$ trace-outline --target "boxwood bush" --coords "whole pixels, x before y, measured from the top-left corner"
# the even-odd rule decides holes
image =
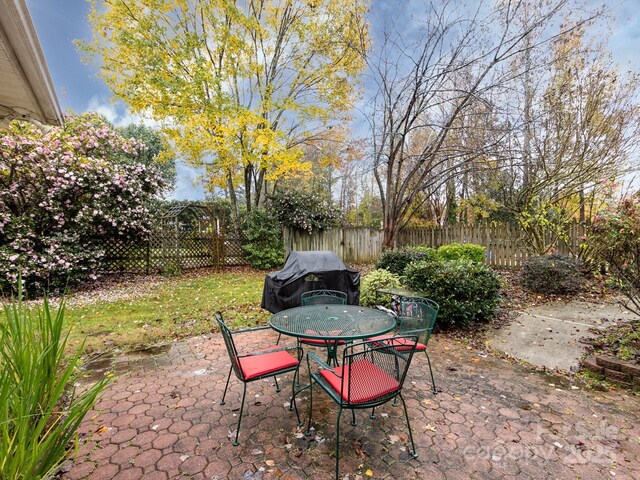
[[[439,247],[437,251],[438,257],[443,260],[453,260],[464,259],[476,262],[484,262],[485,247],[474,244],[463,244],[454,242],[450,244]]]
[[[438,257],[434,249],[426,247],[412,247],[393,250],[387,250],[381,253],[376,264],[376,268],[386,270],[396,275],[403,275],[405,269],[410,263],[418,261],[434,261]]]
[[[522,282],[526,288],[535,292],[547,294],[565,294],[577,292],[581,287],[583,280],[580,262],[572,257],[565,255],[554,254],[546,256],[535,256],[528,259],[524,266],[522,274]]]
[[[364,277],[361,284],[360,299],[360,304],[369,307],[373,307],[379,304],[382,305],[388,306],[391,300],[389,295],[385,295],[378,297],[376,295],[376,291],[383,288],[397,287],[401,287],[400,277],[384,269],[378,269],[373,271]]]
[[[452,260],[440,262],[425,262],[421,261],[410,264],[405,271],[405,282],[412,289],[425,292],[427,296],[437,302],[440,306],[437,324],[441,327],[465,326],[475,321],[486,321],[493,317],[501,301],[499,277],[489,268],[481,263],[472,262],[468,260]]]

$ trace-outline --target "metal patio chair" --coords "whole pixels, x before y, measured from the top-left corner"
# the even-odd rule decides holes
[[[432,391],[434,395],[438,393],[435,382],[429,355],[427,349],[428,342],[436,321],[439,309],[439,305],[431,299],[420,297],[401,297],[399,307],[401,314],[397,316],[397,330],[395,334],[389,334],[367,339],[379,342],[385,342],[390,339],[394,339],[399,335],[417,335],[419,342],[416,347],[416,351],[425,352],[432,382]],[[402,346],[398,345],[397,348],[402,350]]]
[[[347,305],[347,294],[341,291],[323,289],[325,290],[315,290],[304,292],[300,295],[301,306],[305,306],[321,304],[328,304]],[[315,346],[325,346],[325,344],[322,340],[306,339],[304,343]],[[279,334],[276,344],[279,344],[281,337]]]
[[[309,417],[306,434],[310,434],[313,398],[313,383],[321,386],[339,407],[336,424],[336,479],[339,479],[339,460],[340,420],[343,410],[351,409],[353,418],[352,422],[355,426],[355,409],[374,408],[398,397],[401,399],[403,406],[411,443],[411,456],[417,457],[406,405],[401,393],[406,375],[417,345],[417,335],[392,337],[384,342],[370,341],[359,342],[346,347],[343,352],[343,359],[341,367],[331,367],[310,351],[307,355],[311,385],[309,397]],[[319,366],[318,372],[312,373],[309,358]]]
[[[238,334],[270,329],[268,326],[231,331],[225,323],[220,312],[215,312],[214,316],[222,334],[231,362],[231,364],[220,406],[224,404],[232,370],[243,385],[243,393],[236,433],[233,446],[239,445],[238,439],[243,413],[247,383],[270,377],[274,377],[277,392],[281,391],[276,376],[285,373],[294,372],[294,379],[297,374],[304,351],[299,346],[281,347],[276,346],[249,353],[239,354],[233,337]],[[292,386],[292,402],[295,409],[297,418],[300,424],[300,419],[295,400],[294,391]],[[293,356],[288,352],[296,350],[297,356]]]
[[[333,290],[313,290],[301,294],[301,302],[302,306],[321,304],[330,304],[347,305],[347,294],[341,291]]]
[[[332,290],[328,290],[316,290],[305,292],[301,294],[301,305],[304,306],[330,304],[343,305],[347,305],[347,294],[341,291]],[[321,339],[304,338],[300,338],[298,343],[318,347],[326,347],[328,354],[331,347],[327,342]],[[344,345],[345,341],[339,341],[337,345]]]

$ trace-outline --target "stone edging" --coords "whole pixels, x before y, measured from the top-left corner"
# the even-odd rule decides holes
[[[635,390],[640,390],[640,365],[632,364],[615,358],[596,355],[592,355],[582,361],[583,368],[602,379],[605,379],[616,383],[626,388],[631,388]]]

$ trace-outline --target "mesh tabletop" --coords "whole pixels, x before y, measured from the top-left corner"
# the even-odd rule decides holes
[[[382,311],[353,305],[312,305],[284,310],[273,315],[269,323],[273,329],[283,334],[298,337],[339,340],[354,340],[382,334],[392,330],[396,324],[395,319]]]

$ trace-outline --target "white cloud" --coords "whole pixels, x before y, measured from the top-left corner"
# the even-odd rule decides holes
[[[160,128],[160,123],[152,119],[143,117],[138,114],[133,114],[121,103],[115,104],[95,96],[93,96],[90,100],[85,112],[95,112],[103,116],[116,127],[124,127],[133,124],[142,124],[154,128]]]
[[[166,195],[166,199],[181,200],[201,200],[205,199],[205,194],[203,186],[198,183],[198,178],[203,172],[203,168],[194,168],[179,160],[176,163],[176,171],[177,173],[175,187],[173,191]]]

